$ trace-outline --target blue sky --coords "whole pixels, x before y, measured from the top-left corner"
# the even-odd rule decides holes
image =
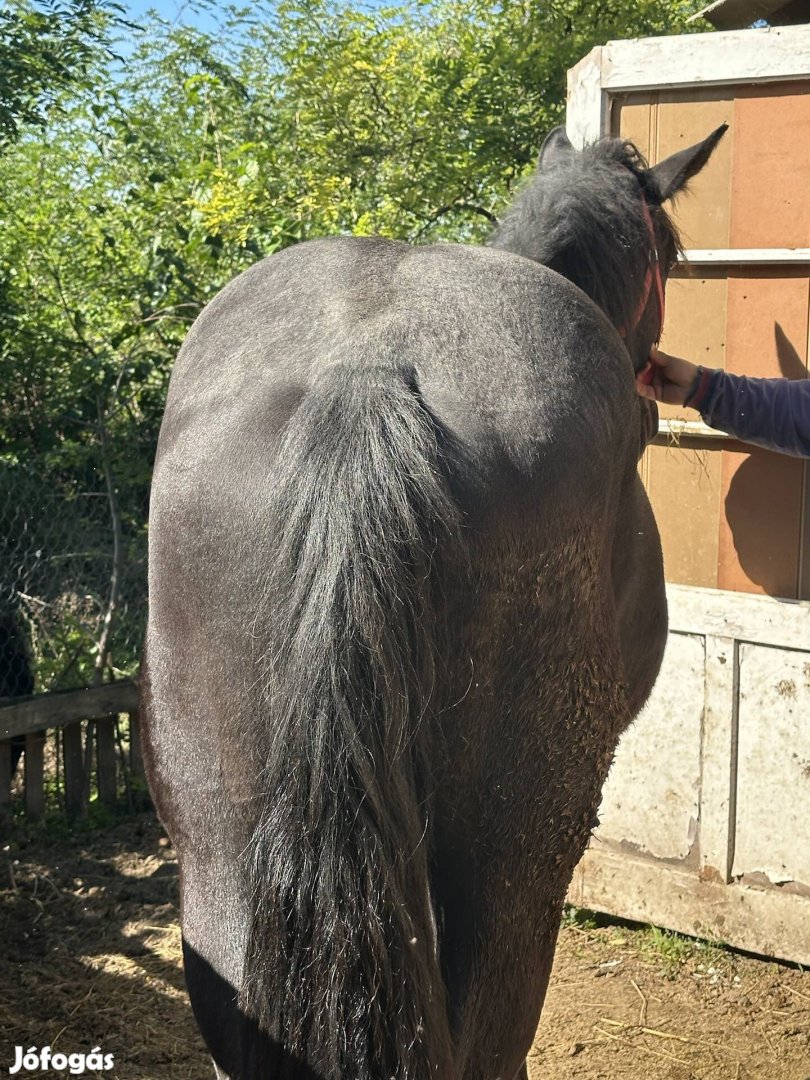
[[[154,8],[164,18],[206,30],[214,29],[217,25],[216,9],[234,4],[239,7],[250,7],[248,0],[185,0],[119,0],[135,18]],[[356,6],[367,7],[382,6],[383,0],[364,0]]]
[[[213,29],[218,23],[215,14],[210,11],[199,10],[192,0],[122,0],[123,4],[135,21],[149,10],[154,9],[163,17],[173,22],[177,22],[207,30]]]
[[[126,10],[127,16],[134,22],[145,22],[144,16],[151,10],[155,11],[164,19],[174,24],[189,26],[208,32],[216,30],[222,18],[222,9],[230,5],[229,0],[150,0],[117,0]],[[134,47],[135,39],[128,30],[119,30],[115,36],[115,51],[126,62]],[[240,0],[239,6],[244,6],[244,1]]]

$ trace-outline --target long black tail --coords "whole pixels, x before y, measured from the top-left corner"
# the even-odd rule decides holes
[[[299,1060],[326,1080],[425,1080],[448,1075],[451,1046],[428,875],[430,769],[437,588],[443,553],[457,544],[459,515],[443,475],[436,429],[408,374],[376,368],[349,371],[339,366],[326,370],[292,417],[280,452],[274,499],[278,538],[267,596],[268,687],[263,727],[266,799],[254,842],[250,936],[241,1004],[284,1049],[284,1060]],[[295,1066],[287,1066],[284,1077],[297,1075]]]

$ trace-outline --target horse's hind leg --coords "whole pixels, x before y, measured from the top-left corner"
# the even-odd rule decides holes
[[[216,1080],[266,1080],[267,1076],[311,1080],[306,1068],[297,1069],[285,1059],[282,1048],[265,1034],[239,1007],[238,998],[244,963],[249,907],[245,894],[243,865],[246,842],[243,828],[228,828],[234,806],[228,807],[226,791],[212,786],[195,804],[200,814],[192,821],[188,810],[177,840],[182,882],[181,900],[184,972],[194,1016],[214,1064]]]
[[[248,913],[244,867],[252,822],[250,814],[252,779],[232,724],[227,730],[231,742],[218,738],[223,726],[221,718],[243,713],[247,708],[231,688],[240,684],[218,655],[209,665],[215,676],[199,667],[192,650],[179,643],[168,656],[150,643],[142,670],[145,724],[144,755],[152,793],[161,819],[177,851],[181,886],[181,918],[185,977],[195,1019],[215,1065],[218,1080],[258,1080],[274,1073],[264,1059],[263,1039],[238,1007],[247,935]]]
[[[441,834],[433,867],[433,892],[440,917],[440,950],[451,1024],[457,1048],[459,1080],[528,1080],[526,1057],[533,1042],[554,953],[556,922],[548,901],[522,885],[520,860],[508,851],[514,840],[503,843],[503,857],[481,864],[460,839]]]
[[[177,711],[162,745],[159,763],[153,745],[164,738],[160,718],[152,717],[147,746],[147,764],[159,814],[177,850],[181,888],[181,920],[184,972],[194,1017],[215,1064],[217,1080],[253,1080],[263,1073],[245,1073],[241,1066],[246,1033],[237,1001],[242,972],[248,908],[243,894],[241,862],[245,843],[240,831],[233,827],[233,811],[223,787],[206,779],[217,775],[217,762],[205,752],[204,740],[198,739],[196,756],[184,755],[179,778],[171,766],[180,754],[171,752],[174,746],[183,747],[182,734],[189,725]]]
[[[241,1075],[240,1049],[244,1038],[242,1018],[237,1003],[238,986],[240,981],[244,943],[244,910],[235,887],[236,873],[228,873],[228,860],[222,860],[222,851],[204,856],[205,847],[201,843],[197,852],[185,858],[181,852],[183,957],[186,982],[196,1022],[213,1059],[218,1080],[230,1080]]]

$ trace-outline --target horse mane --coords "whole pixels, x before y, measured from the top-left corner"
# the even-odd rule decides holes
[[[650,244],[641,199],[646,200],[656,228],[659,258],[664,272],[670,268],[682,246],[672,219],[661,207],[661,192],[642,154],[631,142],[617,138],[606,138],[555,160],[551,167],[539,167],[511,205],[489,242],[490,246],[518,254],[548,266],[569,279],[591,297],[617,327],[631,324],[650,259]]]

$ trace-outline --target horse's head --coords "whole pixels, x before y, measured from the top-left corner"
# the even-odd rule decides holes
[[[490,242],[493,246],[537,260],[572,280],[600,306],[625,340],[637,372],[645,365],[651,345],[660,338],[664,314],[664,285],[681,249],[677,232],[662,204],[677,195],[706,163],[728,126],[724,124],[701,142],[650,168],[633,144],[620,138],[606,138],[577,152],[561,127],[552,131],[543,144],[536,173],[508,211]]]

